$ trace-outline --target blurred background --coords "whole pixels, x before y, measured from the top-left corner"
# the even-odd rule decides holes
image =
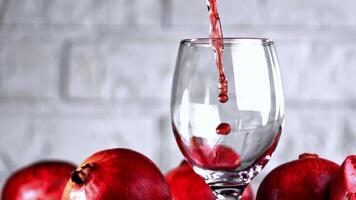
[[[179,42],[183,38],[207,37],[209,30],[207,9],[205,0],[108,0],[104,1],[88,0],[0,0],[0,187],[12,172],[20,167],[40,159],[64,159],[79,164],[84,158],[101,149],[113,147],[122,147],[134,149],[143,153],[155,161],[164,172],[178,165],[182,158],[171,132],[169,110],[171,84]],[[281,67],[286,101],[286,113],[283,133],[278,147],[272,159],[263,172],[253,182],[255,189],[267,172],[281,163],[297,158],[302,152],[314,152],[340,163],[347,154],[356,154],[356,11],[356,0],[290,0],[286,1],[270,0],[219,0],[218,4],[225,36],[269,37],[275,41]]]

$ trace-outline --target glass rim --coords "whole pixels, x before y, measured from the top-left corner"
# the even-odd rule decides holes
[[[256,44],[264,46],[268,46],[273,44],[274,43],[273,40],[272,40],[268,38],[248,37],[227,37],[225,38],[212,39],[210,38],[189,38],[181,40],[180,43],[183,45],[211,45],[210,42],[212,40],[218,40],[223,39],[224,43],[225,44],[230,45],[237,44],[235,45],[242,44]]]

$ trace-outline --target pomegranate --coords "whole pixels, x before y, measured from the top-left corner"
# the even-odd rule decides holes
[[[331,161],[320,158],[315,154],[301,154],[298,160],[292,161],[284,164],[276,168],[269,173],[262,182],[258,190],[256,200],[324,200],[329,199],[329,193],[331,184],[334,179],[339,168],[339,165]]]
[[[199,175],[196,174],[191,167],[185,160],[180,165],[180,166],[176,168],[169,172],[166,176],[172,195],[172,200],[185,200],[198,199],[211,200],[215,200],[214,194],[210,188]],[[242,200],[253,200],[253,194],[252,190],[250,186],[248,186],[243,193]]]
[[[75,167],[74,165],[63,161],[41,161],[25,167],[14,173],[7,181],[3,189],[1,199],[6,200],[32,200],[34,199],[39,200],[43,199],[50,200],[60,200],[65,186],[67,181]]]
[[[153,162],[145,156],[132,150],[116,148],[118,149],[109,149],[98,152],[88,158],[73,172],[71,177],[67,184],[62,197],[63,200],[72,200],[77,199],[96,200],[109,199],[132,200],[136,199],[145,200],[167,200],[171,199],[169,188],[164,176]]]
[[[351,155],[346,158],[338,172],[338,173],[335,180],[332,185],[331,194],[331,200],[356,200],[356,155]]]

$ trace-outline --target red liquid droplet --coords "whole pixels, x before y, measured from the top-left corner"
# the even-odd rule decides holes
[[[223,36],[221,24],[220,19],[218,12],[216,0],[207,0],[208,9],[209,13],[210,25],[210,43],[214,51],[219,74],[219,80],[218,84],[219,94],[218,100],[222,103],[224,103],[228,101],[228,82],[224,72],[224,70],[222,62],[222,55],[224,47]]]
[[[222,103],[224,103],[228,101],[228,99],[229,99],[227,95],[223,94],[219,94],[218,100]]]
[[[231,132],[231,128],[229,124],[227,123],[222,123],[218,125],[216,129],[216,133],[220,135],[227,135]]]

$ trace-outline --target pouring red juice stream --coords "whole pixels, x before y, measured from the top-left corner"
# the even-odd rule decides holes
[[[207,5],[209,14],[210,26],[210,43],[212,47],[215,54],[215,57],[218,70],[219,77],[218,84],[218,89],[219,93],[218,95],[218,99],[221,103],[225,103],[229,100],[228,93],[228,81],[225,74],[222,61],[222,57],[224,46],[222,29],[220,19],[218,12],[216,0],[207,0]],[[222,123],[217,126],[216,131],[217,134],[226,135],[230,134],[231,128],[228,123]]]

